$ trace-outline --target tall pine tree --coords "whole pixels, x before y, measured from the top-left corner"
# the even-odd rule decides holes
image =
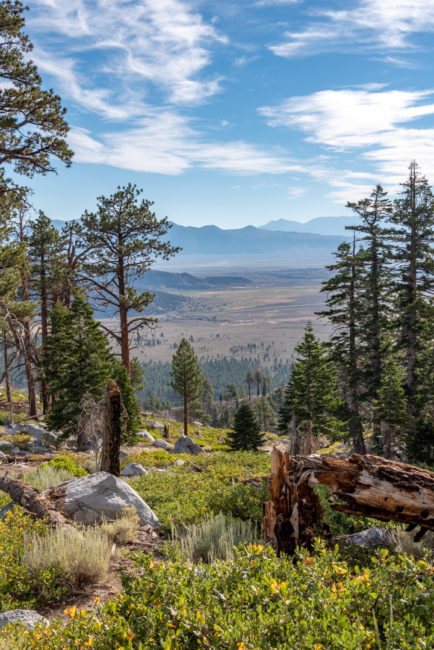
[[[171,376],[173,380],[171,384],[172,388],[182,397],[183,401],[184,436],[186,436],[188,431],[188,410],[189,404],[199,400],[203,386],[203,377],[199,362],[190,343],[183,337],[172,359],[172,365]]]

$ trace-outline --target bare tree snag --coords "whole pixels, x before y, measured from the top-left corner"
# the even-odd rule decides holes
[[[104,424],[103,441],[101,457],[101,470],[108,472],[116,476],[120,476],[120,445],[122,426],[123,407],[120,390],[118,386],[112,379],[108,381],[105,391],[104,418]]]
[[[319,500],[312,487],[315,483],[331,487],[330,501],[332,509],[349,514],[370,517],[384,521],[396,521],[434,530],[434,473],[411,465],[375,456],[354,454],[349,457],[323,456],[290,456],[285,449],[274,447],[271,456],[271,481],[270,488],[271,500],[264,504],[264,538],[280,552],[294,553],[296,546],[309,545],[312,540],[314,525],[321,522],[322,516]]]
[[[44,495],[21,480],[6,474],[0,477],[0,490],[8,494],[14,502],[22,506],[27,512],[35,517],[46,520],[50,525],[55,526],[59,525],[64,526],[72,525],[60,511],[59,505],[52,502],[51,499]]]

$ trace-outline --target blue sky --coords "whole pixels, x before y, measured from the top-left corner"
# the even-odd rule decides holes
[[[143,188],[145,197],[155,201],[155,212],[180,224],[197,226],[213,223],[225,228],[259,225],[277,217],[303,221],[319,216],[346,214],[345,202],[364,197],[378,181],[395,194],[411,159],[416,159],[429,179],[434,182],[434,84],[432,70],[434,35],[434,0],[366,0],[318,2],[307,0],[222,0],[218,2],[182,0],[28,0],[27,29],[35,46],[32,55],[46,84],[61,94],[71,129],[69,141],[76,155],[71,169],[58,168],[58,174],[32,180],[36,204],[52,218],[69,219],[94,208],[97,196],[111,194],[117,187],[131,181]]]

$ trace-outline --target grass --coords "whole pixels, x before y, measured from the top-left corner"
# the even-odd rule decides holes
[[[37,468],[29,471],[24,477],[26,482],[36,489],[42,491],[74,478],[74,474],[66,469],[56,467],[44,463]]]
[[[47,570],[58,576],[60,582],[64,581],[72,590],[76,591],[88,584],[96,583],[106,579],[110,565],[112,543],[107,534],[102,528],[92,527],[80,530],[72,528],[68,529],[58,527],[51,530],[44,536],[33,534],[24,538],[24,547],[22,559],[23,564],[27,567],[31,576],[37,580],[43,576]]]
[[[209,563],[219,560],[234,560],[234,548],[243,543],[257,543],[258,539],[258,526],[249,521],[234,519],[230,514],[226,516],[221,512],[216,515],[207,515],[200,523],[183,528],[172,526],[172,538],[178,542],[181,550],[189,559],[195,562],[202,560]]]

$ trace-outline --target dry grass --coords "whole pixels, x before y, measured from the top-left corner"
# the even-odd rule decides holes
[[[106,522],[102,524],[100,528],[108,537],[111,541],[117,544],[123,544],[135,541],[138,535],[138,528],[139,518],[135,509],[136,508],[126,508],[123,512],[122,516],[113,522]]]
[[[210,563],[218,559],[227,560],[232,560],[234,556],[232,549],[242,543],[257,543],[259,535],[257,527],[252,521],[244,521],[220,514],[209,516],[197,524],[190,526],[183,530],[172,527],[172,537],[178,541],[182,551],[193,561],[203,560]]]
[[[47,569],[54,569],[65,579],[73,590],[77,590],[88,584],[96,583],[106,579],[109,571],[111,557],[112,543],[105,531],[96,526],[81,530],[56,528],[49,531],[45,536],[33,535],[25,539],[25,545],[22,561],[27,566],[34,577],[42,576]]]
[[[26,482],[36,489],[43,491],[44,490],[64,482],[75,478],[73,473],[67,470],[60,468],[58,468],[48,464],[42,464],[37,468],[28,472],[25,477]]]

